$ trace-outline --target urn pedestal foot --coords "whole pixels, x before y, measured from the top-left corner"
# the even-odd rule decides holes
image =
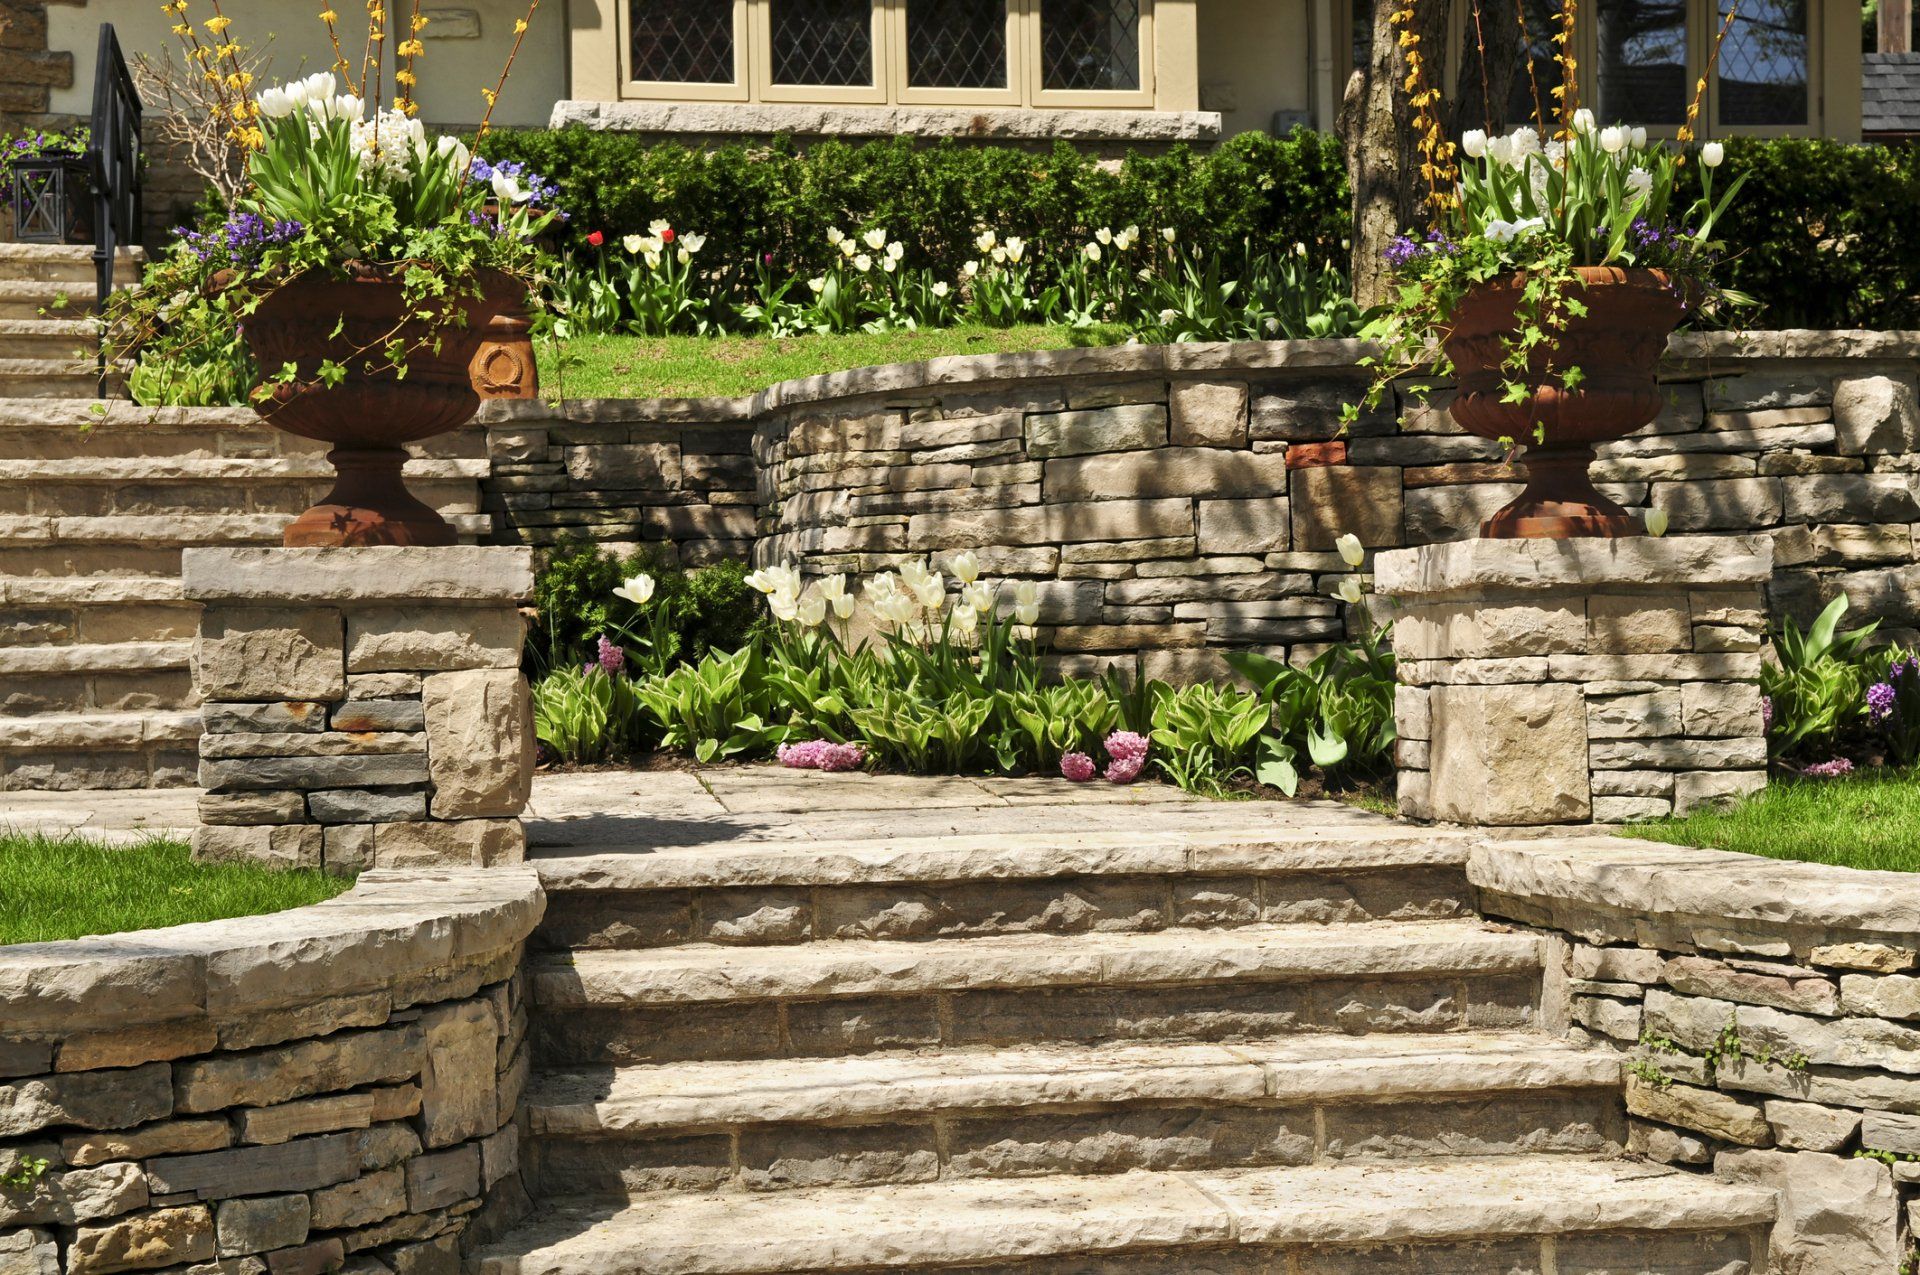
[[[456,531],[435,509],[416,498],[407,488],[401,474],[408,454],[399,447],[359,448],[344,446],[334,447],[327,455],[337,474],[334,486],[323,501],[303,513],[284,531],[283,544],[288,548],[391,545],[414,546],[445,546],[457,543]]]
[[[1490,539],[1542,538],[1563,539],[1582,537],[1615,538],[1646,535],[1644,521],[1598,491],[1589,478],[1589,467],[1596,457],[1591,445],[1569,445],[1560,447],[1531,447],[1524,456],[1528,484],[1520,495],[1481,524],[1481,536]]]

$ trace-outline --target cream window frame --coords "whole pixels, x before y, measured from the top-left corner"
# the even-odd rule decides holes
[[[622,85],[622,99],[663,99],[697,101],[749,101],[751,78],[750,35],[748,25],[749,0],[733,0],[734,48],[734,80],[730,83],[662,81],[642,81],[632,78],[631,7],[627,0],[613,0],[617,10],[617,66]]]
[[[1005,88],[968,89],[914,86],[909,83],[910,65],[908,42],[908,0],[884,0],[891,31],[892,48],[898,52],[890,59],[894,102],[916,105],[1023,105],[1025,65],[1024,49],[1029,0],[1006,0],[1006,28],[1005,37],[1007,80]]]
[[[1155,105],[1158,46],[1154,30],[1155,0],[1140,0],[1141,12],[1138,41],[1140,61],[1140,86],[1138,90],[1047,90],[1043,84],[1043,42],[1041,0],[1028,0],[1025,6],[1028,16],[1023,43],[1026,63],[1028,104],[1038,107],[1073,108],[1152,109]]]
[[[869,0],[869,17],[872,57],[870,86],[839,86],[776,84],[772,81],[771,0],[751,0],[749,16],[755,100],[770,103],[843,104],[886,104],[889,98],[892,77],[890,68],[895,59],[891,38],[893,25],[888,19],[888,0]]]

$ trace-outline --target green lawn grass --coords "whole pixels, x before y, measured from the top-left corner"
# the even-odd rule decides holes
[[[1120,344],[1127,335],[1118,327],[1083,330],[1044,326],[1024,326],[1006,329],[963,326],[944,329],[780,338],[734,336],[646,338],[623,336],[575,338],[558,349],[545,345],[538,351],[543,395],[570,398],[672,398],[746,395],[782,381],[856,368],[966,354],[986,354]]]
[[[181,841],[157,839],[130,847],[112,847],[84,838],[0,833],[0,945],[57,940],[280,911],[320,902],[349,889],[351,881],[315,871],[279,871],[251,865],[210,865],[191,862],[189,847]]]
[[[1837,780],[1776,780],[1764,793],[1729,808],[1701,810],[1683,817],[1646,823],[1624,830],[1624,835],[1677,844],[1866,869],[1920,872],[1920,772],[1888,769],[1865,772]]]

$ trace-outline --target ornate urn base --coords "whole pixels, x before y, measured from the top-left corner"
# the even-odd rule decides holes
[[[472,383],[481,400],[525,400],[539,398],[539,378],[531,332],[532,324],[521,297],[491,320],[485,330],[481,344],[470,365]]]
[[[272,293],[244,323],[244,335],[261,368],[296,367],[293,381],[270,383],[270,396],[255,407],[267,423],[294,435],[333,444],[328,456],[337,474],[333,490],[285,529],[286,547],[453,544],[456,532],[443,516],[408,492],[401,472],[408,456],[404,446],[457,428],[476,412],[479,400],[469,370],[490,319],[510,294],[504,278],[488,278],[483,297],[460,297],[466,324],[432,327],[408,316],[400,284],[385,278],[338,279],[306,274]],[[405,346],[403,379],[386,354],[390,341]],[[321,364],[329,361],[347,369],[332,385],[320,377]]]
[[[1481,524],[1486,538],[1616,537],[1646,534],[1643,522],[1593,487],[1588,470],[1595,457],[1594,445],[1626,437],[1653,420],[1663,403],[1656,372],[1670,333],[1687,312],[1679,294],[1664,272],[1598,267],[1577,270],[1585,287],[1573,293],[1589,313],[1568,320],[1556,351],[1537,351],[1524,378],[1531,389],[1518,403],[1505,401],[1502,339],[1516,330],[1520,281],[1509,276],[1483,285],[1464,297],[1444,345],[1460,381],[1451,414],[1462,427],[1479,437],[1523,444],[1526,486],[1521,495]],[[1575,390],[1566,389],[1559,374],[1578,366],[1583,378]]]

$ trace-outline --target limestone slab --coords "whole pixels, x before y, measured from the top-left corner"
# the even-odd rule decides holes
[[[272,606],[293,597],[309,603],[392,601],[397,603],[522,602],[533,597],[533,551],[525,547],[455,545],[429,548],[381,546],[340,549],[222,548],[188,549],[182,553],[183,593],[190,600],[204,602],[244,602]]]

